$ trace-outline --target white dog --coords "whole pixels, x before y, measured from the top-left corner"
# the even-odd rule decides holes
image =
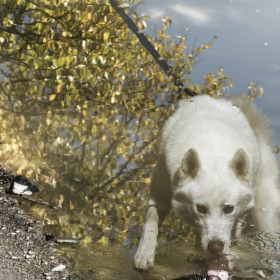
[[[153,267],[157,242],[158,226],[170,211],[171,207],[184,221],[196,228],[197,244],[200,249],[213,255],[217,255],[228,252],[232,239],[240,234],[246,228],[270,232],[275,232],[279,230],[280,194],[278,179],[279,174],[277,161],[272,151],[271,136],[268,121],[249,99],[240,97],[233,97],[226,99],[213,98],[207,95],[202,95],[180,101],[178,109],[168,120],[164,126],[160,146],[160,154],[153,174],[145,221],[141,238],[134,260],[135,268],[145,270]]]

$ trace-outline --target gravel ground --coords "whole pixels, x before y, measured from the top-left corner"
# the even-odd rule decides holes
[[[70,280],[75,278],[68,276],[68,274],[65,261],[58,258],[55,253],[55,248],[52,241],[46,241],[46,239],[41,232],[40,223],[31,218],[24,215],[17,207],[17,200],[12,197],[14,196],[7,195],[5,191],[8,189],[14,174],[8,169],[0,165],[0,236],[1,240],[0,245],[0,279],[5,280],[46,279],[65,279]]]

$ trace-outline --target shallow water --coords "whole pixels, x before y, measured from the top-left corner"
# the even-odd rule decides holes
[[[37,183],[42,188],[40,192],[30,197],[19,197],[20,207],[41,221],[44,233],[52,234],[60,238],[72,238],[79,241],[78,245],[60,245],[59,250],[71,264],[70,270],[82,279],[172,279],[180,276],[205,272],[208,263],[194,249],[194,230],[181,222],[171,214],[160,229],[159,244],[156,257],[156,267],[149,273],[139,273],[132,269],[132,260],[140,237],[151,174],[157,155],[157,138],[164,121],[174,110],[177,99],[175,89],[149,56],[137,43],[114,12],[106,3],[97,0],[93,3],[69,1],[39,1],[25,5],[20,1],[11,1],[0,6],[2,15],[0,41],[4,61],[0,68],[0,121],[1,125],[0,144],[0,161],[13,169],[15,173],[24,175]],[[240,259],[232,258],[237,267],[230,271],[234,276],[279,279],[279,237],[260,233],[241,237],[237,243]],[[168,62],[177,67],[184,63],[190,72],[191,65],[185,59],[185,41],[171,41],[162,33],[157,34],[157,42],[164,52],[169,53]],[[172,56],[171,45],[176,51],[176,60]],[[184,81],[188,81],[188,77],[184,76]]]
[[[86,247],[82,246],[78,246],[74,249],[63,247],[61,251],[63,255],[67,256],[73,266],[74,271],[84,279],[173,279],[188,275],[193,275],[204,274],[207,269],[208,260],[203,258],[195,251],[193,242],[180,241],[161,243],[157,249],[155,268],[148,273],[141,273],[137,272],[132,269],[132,260],[135,250],[135,246],[124,246],[118,245],[104,246],[92,243]],[[273,236],[262,233],[242,237],[239,239],[238,244],[235,248],[239,255],[228,256],[234,264],[234,268],[228,272],[232,275],[246,278],[265,279],[279,279],[280,275],[279,262],[279,251],[280,240],[279,236]],[[78,264],[83,261],[83,266]]]

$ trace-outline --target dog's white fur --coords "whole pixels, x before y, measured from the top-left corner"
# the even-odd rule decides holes
[[[231,244],[231,239],[241,234],[244,229],[252,229],[249,225],[253,224],[256,230],[272,232],[279,231],[280,195],[278,179],[279,175],[277,161],[272,151],[271,134],[268,121],[254,105],[251,100],[237,96],[225,99],[213,98],[207,95],[201,95],[190,99],[180,100],[178,109],[168,120],[164,126],[160,146],[160,154],[153,174],[145,221],[141,238],[134,260],[134,264],[137,269],[148,269],[154,266],[154,258],[157,242],[158,226],[169,212],[171,208],[185,221],[196,228],[197,234],[197,245],[204,251],[208,251],[212,254],[227,252]]]

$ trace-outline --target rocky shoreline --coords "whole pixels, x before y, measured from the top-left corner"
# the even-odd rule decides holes
[[[67,266],[66,261],[59,258],[56,254],[56,250],[53,241],[47,241],[41,231],[40,223],[25,215],[17,207],[17,200],[6,193],[14,176],[12,172],[4,166],[0,165],[0,235],[1,239],[0,246],[0,279],[10,280],[23,279],[21,280],[40,279],[45,279],[60,280],[65,279],[69,280],[76,279],[68,275]]]

